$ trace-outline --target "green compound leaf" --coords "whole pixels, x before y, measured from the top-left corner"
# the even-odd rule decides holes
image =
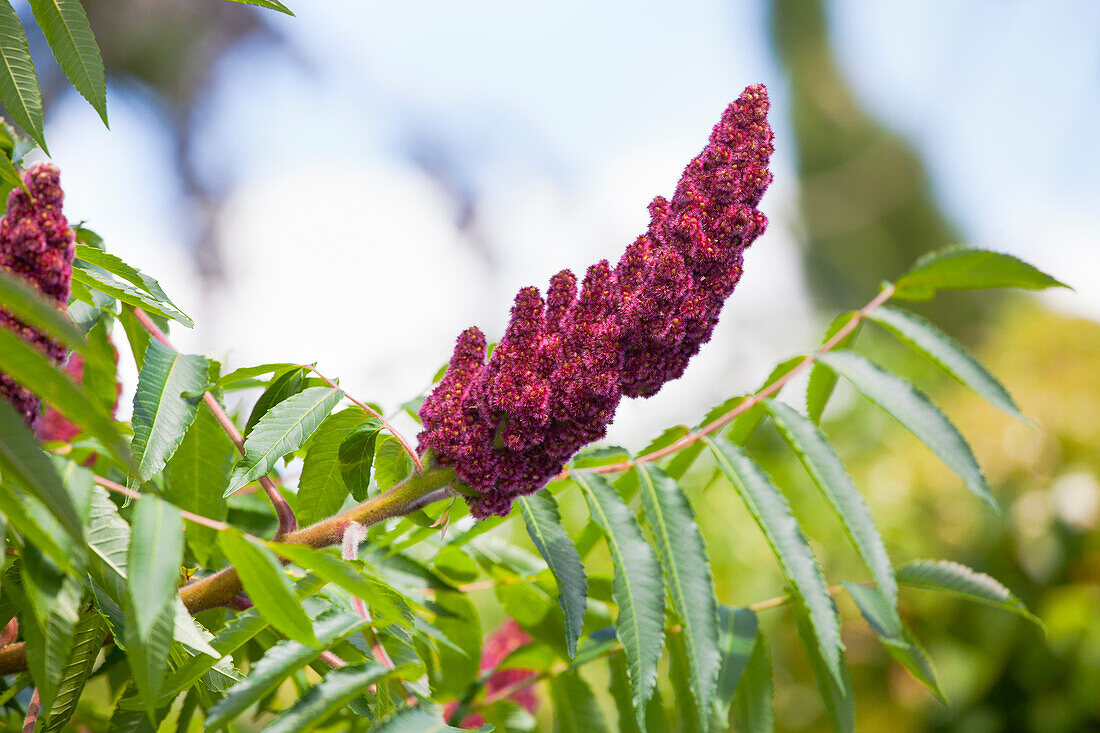
[[[838,683],[844,673],[842,657],[844,647],[841,640],[839,620],[820,567],[799,524],[793,515],[789,503],[765,472],[736,446],[721,437],[706,437],[719,466],[738,491],[776,556],[799,607],[805,610],[816,646],[816,652],[823,660],[830,673]]]
[[[1028,419],[1022,414],[1014,400],[1001,383],[957,342],[924,319],[912,313],[889,307],[882,307],[871,313],[868,317],[884,326],[911,348],[932,360],[958,381],[972,389],[1006,414],[1028,423]]]
[[[69,493],[65,488],[48,456],[43,451],[36,437],[26,426],[22,418],[6,401],[0,400],[0,476],[40,500],[49,510],[69,535],[78,542],[83,541],[82,522]]]
[[[25,31],[15,11],[8,0],[0,0],[0,99],[14,121],[28,133],[43,149],[47,150],[44,139],[42,106],[38,80],[27,42]]]
[[[69,660],[62,670],[57,692],[47,716],[43,716],[46,721],[41,728],[42,733],[53,733],[62,729],[71,718],[107,634],[107,627],[101,616],[93,607],[89,607],[83,613],[75,629]]]
[[[81,262],[92,265],[125,281],[155,301],[166,310],[175,314],[174,318],[186,324],[191,321],[167,295],[157,280],[125,262],[119,257],[93,245],[78,243],[76,247],[76,256]]]
[[[330,647],[367,627],[367,622],[355,613],[333,609],[324,613],[317,619],[315,643],[311,647],[292,640],[281,641],[270,648],[253,666],[248,676],[228,690],[226,696],[211,708],[205,721],[205,729],[215,729],[234,719],[252,705],[273,691],[288,677],[318,658],[324,648]]]
[[[169,302],[149,294],[146,290],[116,279],[104,269],[78,257],[73,264],[72,276],[74,283],[79,283],[90,289],[107,295],[133,307],[139,307],[151,315],[170,320],[174,320],[191,329],[194,325],[193,320]],[[113,257],[105,253],[100,253],[100,257]]]
[[[343,396],[343,391],[326,387],[314,387],[289,397],[271,408],[257,424],[244,443],[245,455],[235,469],[229,486],[223,494],[227,497],[251,482],[255,481],[269,473],[279,458],[300,448],[337,404]]]
[[[179,511],[173,506],[151,495],[144,495],[137,503],[134,511],[127,563],[127,605],[125,638],[128,658],[135,683],[150,720],[155,719],[157,705],[164,676],[167,670],[169,649],[172,641],[179,574],[182,561],[184,526]]]
[[[165,686],[166,699],[162,698],[162,703],[166,704],[180,692],[193,686],[205,673],[267,628],[270,624],[255,607],[239,614],[216,633],[209,644],[215,651],[215,656],[197,655],[190,658],[171,675]],[[304,598],[320,589],[324,584],[323,579],[310,575],[297,581],[295,585],[295,593],[298,598]]]
[[[879,589],[847,582],[842,582],[844,586],[864,617],[891,657],[907,669],[917,681],[929,688],[942,703],[947,704],[945,695],[938,681],[938,677],[930,659],[916,640],[910,629],[897,617],[895,608],[888,603]]]
[[[835,388],[838,379],[836,373],[816,360],[811,369],[807,385],[806,398],[807,414],[813,423],[820,423],[824,410]],[[822,343],[827,342],[855,317],[855,312],[847,312],[837,316],[827,330]],[[850,347],[858,336],[862,326],[861,322],[847,335],[836,344],[834,349],[844,349]]]
[[[759,625],[756,613],[746,608],[732,608],[725,606],[719,606],[719,639],[718,648],[721,663],[716,696],[716,701],[722,720],[727,720],[737,690],[759,640]],[[767,706],[770,710],[770,694]]]
[[[339,455],[340,447],[348,433],[367,418],[360,408],[352,407],[330,415],[324,420],[311,439],[305,458],[299,485],[296,513],[301,526],[307,526],[336,513],[349,495],[349,490],[341,474]]]
[[[61,68],[75,88],[95,109],[104,123],[108,124],[106,106],[106,82],[103,62],[88,20],[79,0],[29,0],[36,19]]]
[[[318,643],[311,624],[295,592],[290,580],[284,572],[281,565],[271,551],[247,538],[238,530],[232,528],[219,532],[218,541],[227,559],[236,568],[245,592],[265,619],[282,634],[302,644],[316,647]]]
[[[310,689],[289,708],[281,713],[264,728],[265,733],[295,733],[312,730],[360,696],[367,687],[388,674],[389,670],[372,660],[361,664],[344,667],[328,673],[320,683]]]
[[[690,503],[678,483],[652,464],[641,464],[638,469],[639,489],[644,510],[644,522],[650,529],[655,542],[669,595],[682,627],[681,636],[688,665],[690,690],[695,703],[698,725],[705,731],[713,702],[721,661],[719,652],[718,613],[714,582],[704,541]]]
[[[554,733],[600,733],[608,730],[602,711],[591,689],[576,670],[568,670],[550,679],[550,685],[554,711]]]
[[[583,471],[573,471],[572,477],[585,493],[592,517],[604,534],[614,567],[612,595],[619,610],[615,623],[616,632],[626,654],[636,716],[640,725],[644,725],[645,705],[651,697],[656,683],[657,665],[661,655],[664,635],[665,595],[660,563],[654,550],[645,540],[634,516],[614,488],[601,475]]]
[[[138,464],[137,480],[144,484],[161,471],[180,445],[197,415],[199,396],[205,390],[210,362],[204,357],[196,355],[181,355],[170,347],[154,340],[149,344],[139,376],[133,403],[132,423],[134,432],[133,451]]]
[[[738,679],[733,696],[733,713],[738,733],[771,733],[775,726],[773,705],[774,695],[774,686],[772,668],[764,636],[758,629],[749,647],[748,658]]]
[[[907,563],[897,569],[897,579],[902,585],[953,594],[976,602],[983,603],[1020,616],[1044,628],[1043,622],[1028,610],[1024,603],[1000,582],[986,574],[978,572],[960,563],[942,560],[920,560]]]
[[[908,300],[929,300],[940,290],[963,290],[1012,287],[1037,290],[1053,287],[1069,287],[1063,283],[1014,256],[993,251],[962,246],[952,246],[928,254],[920,258],[911,269],[894,283],[895,289],[893,297]]]
[[[82,430],[100,441],[121,464],[129,465],[133,463],[128,443],[124,440],[110,420],[67,375],[56,367],[42,354],[7,329],[0,328],[0,370],[31,390]]]
[[[548,492],[542,491],[516,499],[523,514],[529,536],[553,574],[559,589],[558,601],[564,613],[568,658],[575,658],[577,643],[582,631],[588,586],[583,564],[572,540],[562,525],[557,503]]]
[[[799,458],[814,482],[839,517],[846,532],[892,606],[896,609],[897,597],[897,584],[888,554],[868,507],[832,446],[821,432],[809,419],[783,403],[768,399],[765,404],[779,432]]]
[[[850,351],[838,351],[823,355],[822,361],[835,370],[865,396],[893,417],[925,444],[950,468],[962,478],[967,488],[995,511],[999,508],[989,489],[981,470],[968,444],[951,422],[926,396],[910,383],[882,369],[865,357]]]
[[[796,606],[794,612],[797,629],[807,653],[816,684],[832,728],[839,733],[852,733],[855,729],[854,697],[848,667],[842,657],[840,661],[840,674],[836,675],[829,667],[829,660],[822,658],[820,646],[815,637],[810,619],[803,608]]]

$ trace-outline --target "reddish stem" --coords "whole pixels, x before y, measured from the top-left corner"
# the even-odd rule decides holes
[[[266,493],[274,508],[279,521],[279,526],[274,537],[277,541],[285,535],[297,530],[297,522],[292,509],[269,477],[263,476],[258,481]],[[207,391],[202,398],[239,451],[241,455],[245,455],[244,439],[239,431],[211,393]],[[134,308],[135,316],[151,335],[166,346],[173,347],[167,337],[142,309]]]
[[[141,499],[141,493],[100,476],[96,475],[92,478],[96,484],[106,489],[133,499]],[[179,508],[180,516],[190,521],[219,531],[229,529],[229,525],[221,521],[193,513]]]
[[[345,391],[344,396],[351,402],[380,421],[383,426],[399,441],[403,448],[413,461],[418,471],[422,471],[423,467],[420,457],[401,433],[397,431],[385,417],[367,405],[357,400]],[[324,375],[311,364],[300,364],[300,368],[308,369],[333,388],[338,388],[338,385]]]
[[[29,703],[26,716],[22,730],[25,733],[34,733],[35,728],[41,707],[41,702],[38,688],[36,686]]]

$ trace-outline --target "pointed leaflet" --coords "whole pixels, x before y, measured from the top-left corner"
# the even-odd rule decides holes
[[[727,720],[734,697],[756,647],[761,645],[758,620],[756,613],[746,608],[730,608],[726,606],[719,606],[720,633],[718,648],[721,658],[721,665],[718,681],[716,701],[722,720]],[[767,705],[770,709],[770,698]]]
[[[371,470],[375,457],[375,448],[381,424],[376,418],[370,418],[357,425],[348,432],[340,444],[338,450],[338,462],[340,474],[345,485],[355,500],[361,502],[367,498],[371,475]]]
[[[52,464],[35,437],[25,425],[20,415],[5,401],[0,400],[0,476],[42,501],[74,540],[81,541],[83,536],[82,523],[68,492],[62,484]]]
[[[7,155],[0,151],[0,181],[3,185],[0,189],[5,199],[8,193],[15,188],[21,188],[25,191],[27,190],[25,182],[23,181],[19,170]]]
[[[908,382],[882,369],[861,355],[847,351],[838,351],[824,355],[821,359],[853,385],[861,393],[893,417],[923,442],[950,468],[962,478],[968,489],[982,499],[995,511],[999,511],[996,501],[990,492],[980,468],[968,444],[951,422],[925,395]]]
[[[349,490],[341,474],[339,452],[342,442],[352,428],[361,423],[367,417],[362,409],[354,407],[330,415],[324,420],[311,439],[304,461],[297,497],[296,513],[300,525],[307,526],[336,513],[349,495]]]
[[[558,601],[564,613],[568,656],[572,659],[576,653],[576,646],[582,630],[588,586],[583,564],[571,539],[562,524],[556,501],[547,491],[537,493],[517,499],[523,514],[529,536],[553,574],[559,589]]]
[[[956,562],[941,560],[920,560],[907,563],[897,569],[897,579],[902,585],[954,594],[975,602],[983,603],[1020,616],[1042,627],[1044,623],[1029,610],[1008,588],[992,577]]]
[[[879,589],[847,582],[842,582],[844,586],[864,617],[891,657],[902,665],[921,683],[928,687],[945,705],[948,702],[940,685],[934,668],[930,660],[911,632],[896,614],[896,610],[888,603]]]
[[[909,300],[929,300],[940,290],[954,290],[1015,287],[1029,289],[1044,289],[1052,287],[1069,287],[1054,278],[1011,255],[992,251],[961,246],[952,246],[930,253],[920,258],[911,269],[894,283],[895,291],[893,297]]]
[[[361,664],[344,667],[328,673],[320,683],[310,689],[289,708],[281,713],[264,728],[265,733],[295,733],[312,730],[361,695],[368,686],[385,676],[389,671],[381,665],[371,660]]]
[[[38,688],[42,705],[47,709],[51,706],[65,665],[68,661],[76,625],[79,619],[84,589],[79,580],[62,572],[33,546],[25,545],[23,550],[20,576],[22,580],[22,594],[13,594],[13,599],[20,611],[20,630],[26,643],[26,655],[28,666]]]
[[[174,306],[156,297],[149,295],[144,289],[140,289],[125,282],[117,280],[103,269],[77,258],[73,264],[72,277],[74,282],[109,296],[133,307],[140,307],[149,314],[162,318],[176,321],[188,328],[195,326],[193,320]]]
[[[238,530],[231,528],[218,533],[218,541],[229,562],[237,569],[243,588],[262,616],[281,633],[303,644],[314,646],[318,644],[310,622],[287,576],[271,551],[247,538]]]
[[[167,667],[168,647],[171,643],[183,546],[183,521],[175,507],[151,495],[146,495],[137,501],[133,517],[127,564],[127,592],[126,637],[127,653],[134,679],[150,719],[155,718],[156,704]]]
[[[43,130],[43,116],[38,81],[23,27],[9,0],[0,0],[0,100],[14,121],[46,151]]]
[[[134,432],[133,451],[138,464],[137,478],[140,483],[146,482],[159,473],[179,446],[197,414],[199,398],[206,387],[209,362],[204,356],[180,354],[170,347],[154,340],[149,344],[140,373],[134,398],[132,423]]]
[[[246,438],[258,422],[273,406],[293,395],[300,393],[305,389],[305,368],[301,366],[292,366],[292,367],[274,376],[264,391],[257,400],[246,422],[243,434]]]
[[[738,448],[724,438],[706,437],[719,466],[738,491],[754,519],[760,527],[778,560],[784,575],[791,584],[791,591],[800,606],[806,610],[819,651],[831,674],[839,681],[842,674],[842,658],[843,646],[837,614],[820,567],[799,524],[792,514],[789,503],[765,472]]]
[[[571,476],[584,491],[593,518],[604,534],[614,567],[612,594],[619,611],[615,624],[616,632],[627,656],[636,716],[641,726],[646,706],[656,683],[657,667],[663,645],[665,597],[660,564],[653,549],[645,540],[635,518],[613,487],[601,475],[577,470]]]
[[[42,733],[50,733],[61,730],[71,717],[107,635],[107,626],[95,608],[90,606],[83,613],[75,629],[69,660],[63,669],[52,706],[43,717],[47,721],[41,728]]]
[[[83,264],[89,264],[118,277],[134,286],[138,290],[151,298],[167,311],[171,311],[176,319],[189,323],[191,319],[184,314],[167,295],[157,280],[125,262],[120,258],[98,247],[78,242],[76,246],[76,257]]]
[[[771,733],[774,729],[774,712],[773,708],[774,686],[771,663],[763,634],[757,631],[746,663],[734,689],[733,704],[734,719],[739,733]]]
[[[868,316],[891,331],[910,347],[934,361],[959,382],[969,387],[1005,413],[1028,423],[1011,396],[995,377],[991,374],[957,342],[924,319],[912,313],[888,307],[881,307]]]
[[[839,517],[848,535],[892,606],[897,607],[897,586],[892,567],[882,539],[874,523],[871,513],[833,448],[818,428],[807,418],[785,404],[768,399],[765,404],[779,432],[797,455],[813,480]]]
[[[849,733],[854,731],[854,698],[847,664],[841,659],[839,676],[828,669],[828,661],[821,656],[819,644],[816,640],[811,626],[811,622],[803,608],[796,606],[793,610],[798,631],[808,655],[812,672],[827,715],[834,730],[840,733]]]
[[[88,20],[79,0],[29,0],[35,17],[60,66],[75,88],[95,109],[107,126],[106,98],[106,84],[103,62]]]
[[[127,570],[131,531],[130,525],[120,516],[115,505],[106,491],[97,486],[93,486],[90,513],[86,535],[90,552],[89,573],[96,586],[97,600],[103,600],[103,596],[116,606],[118,613],[108,619],[112,626],[111,631],[117,636],[121,636],[123,623],[119,606],[126,603],[127,591]],[[177,597],[173,600],[174,612],[174,628],[171,632],[175,639],[196,652],[216,656],[216,652],[212,649],[199,632],[194,621]]]
[[[57,368],[42,354],[7,329],[0,328],[0,370],[28,388],[63,414],[66,418],[107,447],[119,462],[129,466],[132,462],[128,444],[117,431],[111,421],[72,381],[68,376]]]
[[[638,468],[639,489],[644,510],[644,519],[654,539],[672,605],[681,623],[683,644],[690,674],[690,686],[701,728],[705,730],[713,701],[720,665],[717,603],[713,579],[704,541],[690,503],[676,481],[651,464],[641,464]]]
[[[270,626],[257,609],[253,608],[240,613],[217,632],[209,643],[215,651],[214,656],[198,655],[192,657],[174,671],[166,683],[164,692],[171,700],[180,692],[189,688],[202,677],[205,673]],[[304,598],[320,589],[325,581],[311,575],[297,581],[295,585],[295,594],[300,598]]]
[[[226,696],[210,709],[204,725],[206,729],[215,729],[234,719],[253,704],[276,689],[280,683],[295,672],[319,657],[323,648],[327,648],[367,627],[367,622],[355,613],[334,609],[324,613],[317,619],[315,645],[307,646],[292,640],[282,641],[269,648],[262,658],[255,662],[248,676],[228,690]]]
[[[167,463],[164,497],[182,509],[218,520],[225,520],[228,509],[221,491],[228,481],[237,455],[237,450],[212,413],[205,405],[200,405],[197,415],[175,453]],[[200,564],[206,565],[216,541],[215,529],[191,523],[187,528],[187,544]]]
[[[830,369],[819,361],[815,361],[811,369],[806,391],[806,400],[807,414],[813,423],[820,423],[824,410],[835,388],[838,378],[835,372]],[[823,343],[827,343],[835,334],[855,317],[855,312],[847,312],[836,317],[826,332]],[[841,349],[848,348],[857,338],[862,327],[861,322],[847,335],[834,345],[833,349]]]
[[[343,391],[326,387],[314,387],[292,396],[272,407],[256,425],[245,441],[245,455],[235,469],[229,486],[223,494],[228,496],[248,484],[266,475],[281,457],[301,447],[343,396]]]
[[[608,660],[611,676],[609,691],[614,701],[618,717],[617,728],[621,733],[642,733],[643,729],[639,725],[634,714],[626,657],[620,650],[610,654]],[[644,730],[648,733],[666,733],[669,728],[659,687],[657,687],[647,706]]]
[[[550,684],[554,713],[554,733],[600,733],[608,730],[602,711],[591,689],[576,670],[568,670],[559,675],[550,678]]]
[[[252,5],[277,11],[293,17],[294,13],[281,2],[278,0],[230,0],[242,4]]]

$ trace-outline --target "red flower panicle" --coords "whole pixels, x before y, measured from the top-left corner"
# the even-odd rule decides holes
[[[575,276],[566,270],[552,277],[545,302],[537,288],[526,287],[517,294],[505,335],[489,360],[484,335],[473,327],[460,336],[445,377],[419,410],[425,428],[419,435],[421,450],[434,450],[438,463],[455,467],[457,478],[472,489],[467,499],[474,516],[507,515],[515,498],[539,490],[581,447],[604,436],[621,397],[652,397],[664,383],[681,377],[689,361],[710,338],[724,304],[741,277],[743,250],[765,231],[767,219],[756,207],[772,178],[767,166],[772,150],[772,133],[766,119],[769,103],[763,85],[748,87],[725,111],[703,151],[687,167],[670,201],[658,196],[650,205],[651,224],[628,248],[614,268],[605,260],[589,268],[578,296]]]
[[[6,213],[0,223],[0,269],[18,276],[33,286],[60,309],[66,307],[69,299],[75,246],[74,235],[62,212],[63,195],[57,168],[48,164],[36,164],[22,175],[29,193],[17,188],[9,194]],[[62,363],[67,355],[64,347],[0,309],[0,326],[13,332],[36,347],[57,364]],[[9,401],[31,426],[35,423],[40,411],[40,400],[31,392],[7,375],[0,374],[0,396]]]

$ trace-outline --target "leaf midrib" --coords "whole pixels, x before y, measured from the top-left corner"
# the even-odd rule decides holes
[[[685,638],[691,640],[687,646],[690,664],[696,672],[701,671],[701,656],[698,649],[693,620],[687,611],[688,607],[680,572],[673,550],[670,536],[664,514],[652,476],[645,467],[639,473],[643,490],[649,491],[660,531],[659,538],[664,546],[668,560],[667,567],[676,589],[675,593],[683,610],[680,614]],[[701,714],[705,715],[706,702],[703,698],[703,688],[699,687],[695,692],[697,697]],[[696,675],[692,682],[694,688],[702,680]]]

